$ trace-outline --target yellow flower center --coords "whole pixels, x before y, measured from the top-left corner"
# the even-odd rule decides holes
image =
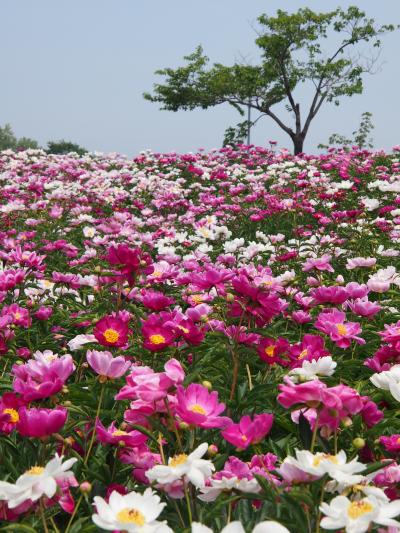
[[[187,460],[188,456],[185,454],[178,454],[169,460],[169,466],[176,467],[176,466],[184,464]]]
[[[191,297],[194,302],[198,304],[202,303],[203,299],[203,296],[201,295],[192,295]]]
[[[125,431],[121,430],[115,430],[112,434],[113,437],[120,436],[128,435],[129,434]]]
[[[242,435],[241,438],[242,441],[245,442],[248,440],[247,436],[246,435]]]
[[[346,326],[343,324],[337,324],[337,332],[340,333],[338,334],[343,336],[347,335],[348,332]]]
[[[351,519],[355,520],[364,515],[371,512],[374,508],[372,504],[366,501],[352,501],[347,510],[347,514]]]
[[[16,312],[15,314],[14,312],[14,317],[16,320],[20,320],[21,318],[21,314],[20,312]]]
[[[8,414],[10,417],[9,423],[16,424],[20,419],[18,412],[14,409],[10,408],[7,408],[3,410],[3,413]]]
[[[166,342],[166,340],[164,336],[159,334],[153,334],[155,335],[150,335],[149,339],[151,344],[153,344],[157,345],[162,344]]]
[[[400,444],[400,436],[398,439],[397,437],[396,444]]]
[[[39,466],[35,466],[33,467],[27,471],[26,470],[26,474],[31,475],[37,475],[37,476],[41,475],[44,471],[45,470],[44,467]]]
[[[117,518],[119,522],[124,523],[131,523],[139,526],[143,526],[146,522],[145,517],[141,512],[136,509],[132,508],[125,508],[117,513]]]
[[[333,455],[321,453],[316,456],[313,461],[313,466],[319,466],[322,461],[324,460],[328,460],[334,464],[338,464],[338,461],[336,455]]]
[[[115,329],[109,328],[104,331],[103,335],[105,339],[108,343],[116,343],[119,339],[119,334]]]
[[[162,276],[163,272],[161,271],[155,270],[154,272],[153,270],[152,277],[156,277],[157,278]]]
[[[202,406],[198,404],[195,404],[190,407],[190,411],[200,414],[205,415],[206,413],[205,409]]]
[[[300,360],[307,356],[308,354],[308,349],[304,349],[298,356],[298,360],[299,358]]]
[[[265,354],[269,357],[273,357],[274,355],[275,349],[275,345],[271,345],[265,348]]]
[[[189,332],[189,329],[186,328],[180,325],[177,326],[177,327],[186,334],[190,333]]]

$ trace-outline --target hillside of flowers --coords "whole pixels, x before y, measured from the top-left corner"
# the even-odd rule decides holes
[[[54,156],[38,150],[0,152],[0,532],[86,533],[100,531],[156,533],[321,533],[325,531],[396,533],[400,528],[400,147],[391,153],[335,150],[316,156],[293,156],[285,151],[242,146],[181,155],[144,152],[134,159],[100,154]]]

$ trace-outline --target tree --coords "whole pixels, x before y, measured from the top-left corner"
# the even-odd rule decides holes
[[[10,124],[5,124],[4,127],[0,127],[0,151],[2,150],[11,149],[15,149],[17,144],[17,140],[13,132],[12,128]]]
[[[333,145],[345,147],[356,146],[361,149],[364,148],[373,148],[373,139],[369,135],[374,128],[372,121],[372,113],[367,111],[363,113],[362,112],[360,124],[357,130],[353,131],[353,138],[350,139],[343,135],[335,133],[330,136],[328,140],[328,144],[319,144],[317,148],[326,149]]]
[[[75,143],[68,141],[62,140],[57,141],[50,141],[47,143],[48,147],[46,151],[50,154],[58,154],[60,155],[69,153],[74,152],[81,156],[88,152],[86,149]]]
[[[28,137],[22,137],[18,139],[17,143],[16,148],[20,150],[35,149],[39,149],[39,145],[37,141]]]
[[[263,115],[269,117],[292,139],[295,154],[302,152],[305,139],[311,124],[325,101],[339,105],[341,97],[361,94],[363,90],[363,73],[372,72],[378,54],[370,52],[366,58],[358,49],[358,45],[370,42],[376,50],[381,46],[380,35],[396,28],[392,25],[378,25],[356,6],[350,6],[346,11],[340,8],[326,13],[317,13],[306,7],[291,14],[279,9],[275,17],[261,15],[258,19],[260,27],[256,41],[261,53],[260,63],[256,66],[240,63],[227,66],[217,63],[207,68],[208,59],[200,45],[191,55],[184,57],[186,65],[175,69],[167,68],[155,72],[165,78],[165,83],[155,84],[153,94],[144,93],[144,99],[161,104],[161,109],[170,111],[204,109],[225,103],[232,105],[243,115],[248,105]],[[304,113],[295,96],[295,89],[306,82],[311,88],[311,100]],[[292,126],[279,117],[273,109],[280,102],[285,103],[287,110],[291,113],[293,122]],[[328,40],[337,43],[329,54],[325,52],[322,45]]]
[[[0,127],[0,151],[8,149],[17,150],[23,150],[31,148],[35,149],[39,148],[38,142],[33,139],[27,137],[23,137],[18,140],[15,135],[10,124],[5,124],[4,127]]]

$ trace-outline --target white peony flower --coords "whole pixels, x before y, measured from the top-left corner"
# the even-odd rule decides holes
[[[371,495],[359,500],[350,500],[344,496],[337,496],[329,504],[323,503],[319,509],[326,515],[321,521],[322,528],[331,530],[335,530],[345,528],[346,533],[364,533],[368,531],[371,523],[392,527],[400,527],[400,523],[392,518],[400,514],[400,500],[396,500],[389,503],[384,503]]]
[[[75,337],[68,342],[68,346],[70,350],[74,351],[79,349],[83,346],[88,343],[97,342],[97,341],[94,335],[90,334],[80,334]]]
[[[160,497],[149,488],[143,494],[132,492],[122,495],[116,491],[111,492],[108,504],[103,498],[96,496],[94,499],[97,513],[92,515],[93,522],[100,528],[111,531],[125,531],[129,533],[137,533],[141,532],[152,533],[174,533],[164,520],[163,522],[156,520],[164,508],[165,503],[160,503]]]
[[[204,487],[206,479],[210,477],[215,468],[210,460],[201,459],[208,449],[208,443],[203,443],[189,455],[183,453],[170,458],[167,465],[157,465],[145,472],[150,482],[155,481],[163,485],[185,478],[198,488]]]
[[[313,359],[312,361],[303,360],[302,366],[297,368],[292,369],[289,373],[291,380],[295,382],[307,380],[306,381],[317,379],[322,376],[330,376],[334,373],[337,363],[333,361],[332,356],[324,356],[317,360]]]
[[[327,473],[331,478],[336,479],[340,482],[344,481],[343,476],[344,474],[349,475],[357,474],[365,469],[365,465],[357,461],[356,458],[347,463],[346,453],[342,450],[337,455],[332,455],[319,452],[314,454],[307,450],[296,450],[296,458],[292,457],[286,457],[285,462],[294,466],[304,472],[320,478]]]
[[[381,371],[383,372],[373,374],[369,379],[376,387],[385,390],[390,390],[390,383],[400,383],[400,365],[393,365],[390,370],[386,371]]]
[[[36,501],[44,495],[51,499],[55,495],[57,488],[57,481],[73,477],[73,472],[68,469],[78,460],[76,458],[72,458],[62,463],[63,457],[56,454],[54,458],[44,467],[40,466],[34,466],[19,477],[15,483],[0,481],[0,500],[7,500],[9,509],[13,509],[27,500]]]
[[[203,486],[200,490],[201,494],[198,496],[200,500],[210,502],[208,501],[213,501],[223,492],[229,492],[233,490],[236,490],[249,493],[256,493],[260,492],[261,488],[256,479],[246,479],[244,478],[240,479],[236,476],[228,478],[224,477],[221,479],[210,479],[210,485]]]
[[[277,522],[273,521],[263,521],[255,526],[251,533],[291,533],[288,529]],[[246,533],[242,525],[239,521],[235,521],[230,523],[221,530],[220,533]],[[192,525],[191,533],[213,533],[213,531],[208,527],[196,522],[193,522]]]

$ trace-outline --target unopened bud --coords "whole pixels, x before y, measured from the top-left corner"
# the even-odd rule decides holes
[[[101,267],[102,266],[98,265],[94,268],[94,270],[96,273],[100,273],[101,271]]]
[[[98,377],[98,381],[102,384],[106,383],[108,379],[107,376],[101,375]]]
[[[125,442],[121,440],[122,441],[118,441],[118,446],[121,447],[125,447],[126,445],[126,443]]]
[[[212,383],[210,382],[211,381],[206,380],[202,381],[202,385],[210,391],[212,390]]]
[[[91,482],[85,481],[80,484],[79,489],[82,494],[88,494],[91,492],[92,488]]]
[[[64,385],[62,388],[62,393],[64,394],[68,394],[69,392],[69,391],[68,387]]]
[[[235,299],[234,295],[230,293],[227,293],[226,296],[226,301],[229,302],[233,302]]]
[[[180,422],[179,425],[179,429],[184,430],[186,430],[190,428],[189,424],[188,424],[185,422]]]
[[[346,418],[342,419],[341,423],[343,427],[350,427],[353,423],[350,417],[344,417]]]
[[[210,445],[209,445],[207,453],[208,453],[208,456],[213,457],[218,454],[218,447],[216,445],[212,444]]]
[[[366,443],[366,442],[363,438],[359,437],[353,439],[352,443],[355,449],[361,449],[365,447]]]

